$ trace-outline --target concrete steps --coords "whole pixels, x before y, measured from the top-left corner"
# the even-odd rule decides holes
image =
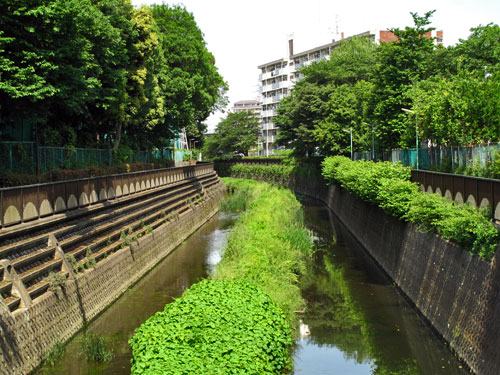
[[[183,180],[160,188],[150,190],[90,209],[83,209],[76,213],[62,217],[58,220],[51,219],[50,226],[39,222],[31,233],[22,227],[16,234],[16,228],[9,228],[9,232],[0,234],[0,291],[4,303],[13,311],[23,306],[46,292],[52,285],[48,277],[50,273],[58,273],[65,279],[71,272],[76,273],[100,261],[111,253],[129,245],[133,240],[191,209],[191,206],[199,204],[205,199],[211,188],[219,182],[218,175],[214,172],[209,174]]]

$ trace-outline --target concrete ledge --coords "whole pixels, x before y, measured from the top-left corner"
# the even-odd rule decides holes
[[[77,275],[76,280],[66,282],[63,288],[58,288],[53,292],[48,292],[33,301],[33,305],[28,308],[23,308],[10,313],[4,304],[0,304],[0,374],[10,375],[25,374],[36,368],[55,344],[67,341],[90,320],[96,316],[171,252],[218,211],[223,191],[223,185],[219,183],[210,189],[207,199],[201,204],[181,215],[175,221],[164,224],[145,236],[140,238],[129,246],[118,251],[98,263],[95,267]]]

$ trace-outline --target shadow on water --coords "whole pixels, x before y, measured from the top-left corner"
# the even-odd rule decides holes
[[[303,199],[307,226],[313,231],[316,238],[316,250],[311,273],[303,279],[302,288],[308,307],[302,319],[309,327],[310,335],[300,340],[295,355],[295,374],[319,374],[426,375],[463,375],[467,373],[444,345],[424,323],[414,310],[392,285],[390,281],[326,206],[315,200]]]
[[[61,374],[92,375],[96,374],[119,375],[130,374],[130,366],[131,352],[127,341],[133,336],[135,329],[156,312],[163,310],[165,305],[181,295],[189,286],[206,277],[212,272],[221,257],[221,252],[225,247],[228,234],[238,216],[221,212],[214,217],[191,236],[172,253],[136,284],[125,292],[118,300],[96,319],[89,324],[87,330],[105,337],[113,351],[113,360],[103,364],[88,362],[81,353],[81,340],[84,333],[80,333],[68,343],[63,356],[54,366],[40,369],[35,375]]]

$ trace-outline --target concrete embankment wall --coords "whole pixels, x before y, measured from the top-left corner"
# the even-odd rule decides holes
[[[298,193],[319,199],[326,204],[415,306],[426,320],[449,345],[474,373],[481,375],[498,375],[500,371],[500,284],[499,250],[491,262],[472,255],[462,247],[445,240],[434,234],[423,232],[413,225],[398,220],[386,214],[377,207],[366,203],[335,185],[328,187],[323,178],[303,178],[297,177],[288,182],[288,187]]]
[[[500,290],[500,271],[498,263],[499,250],[491,262],[472,255],[461,247],[445,240],[434,234],[422,232],[415,226],[398,220],[386,214],[379,208],[366,203],[335,185],[328,188],[324,181],[299,180],[290,183],[290,188],[299,193],[320,199],[329,207],[398,286],[436,331],[443,337],[470,368],[474,372],[479,375],[497,375],[500,370]]]
[[[62,289],[57,288],[55,292],[47,292],[30,307],[17,310],[12,313],[5,308],[0,313],[0,374],[10,375],[27,373],[36,367],[56,343],[63,343],[69,339],[90,320],[96,316],[172,251],[178,245],[216,213],[223,193],[222,186],[219,182],[210,191],[203,203],[190,209],[171,222],[162,225],[150,233],[140,238],[129,246],[117,251],[98,263],[95,267],[77,275],[76,280],[67,281]]]

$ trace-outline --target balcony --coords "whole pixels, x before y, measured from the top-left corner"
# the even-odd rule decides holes
[[[267,117],[272,117],[277,115],[276,110],[266,110],[261,112],[261,116],[262,118]]]

